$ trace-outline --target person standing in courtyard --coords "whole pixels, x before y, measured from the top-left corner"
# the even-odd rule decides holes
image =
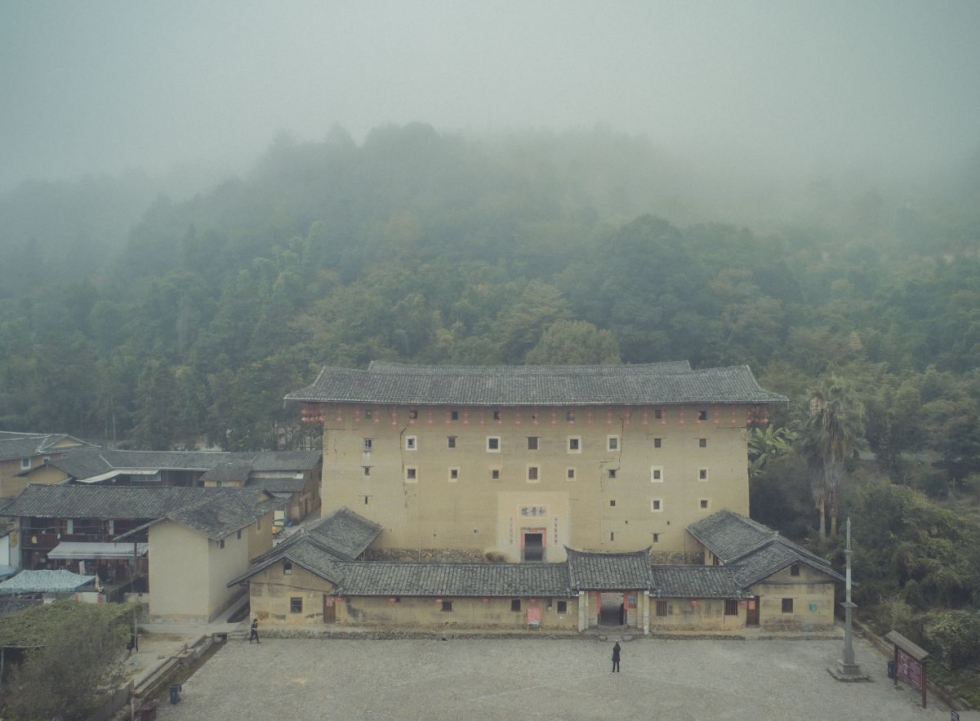
[[[251,625],[251,629],[250,633],[249,642],[251,644],[253,640],[257,643],[260,643],[258,632],[258,620],[256,616],[253,621]]]
[[[621,649],[620,645],[617,641],[614,645],[612,652],[612,672],[620,672],[620,663]]]

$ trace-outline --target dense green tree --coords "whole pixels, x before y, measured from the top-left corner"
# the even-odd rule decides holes
[[[820,536],[826,535],[825,524],[828,509],[830,518],[830,535],[836,535],[838,487],[845,473],[845,463],[864,440],[864,421],[865,409],[850,383],[845,379],[835,376],[829,376],[816,386],[810,394],[809,405],[809,414],[800,437],[802,453],[808,460],[811,469],[813,494],[819,513]]]

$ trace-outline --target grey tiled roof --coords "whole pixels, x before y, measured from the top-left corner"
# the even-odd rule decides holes
[[[286,401],[368,403],[407,405],[533,406],[552,405],[662,405],[692,403],[766,403],[787,402],[786,397],[761,389],[747,366],[709,369],[693,371],[686,362],[636,365],[574,366],[414,366],[374,362],[365,370],[325,367],[313,384],[286,396]]]
[[[726,566],[691,565],[687,566],[655,565],[650,568],[651,583],[650,587],[651,595],[660,598],[714,598],[735,599],[743,596],[742,588],[737,582],[733,570]]]
[[[243,480],[252,472],[288,471],[301,472],[315,469],[322,455],[320,451],[235,452],[163,451],[131,451],[87,449],[72,452],[52,464],[80,481],[114,471],[139,470],[200,471],[214,480]]]
[[[274,505],[281,502],[271,500],[265,493],[251,489],[206,489],[199,500],[176,509],[165,514],[164,518],[178,524],[197,531],[214,540],[219,540],[254,523],[257,518],[269,509],[270,500]]]
[[[787,539],[765,526],[732,511],[723,510],[688,526],[687,531],[726,565],[732,568],[737,582],[744,587],[752,585],[795,563],[801,563],[825,574],[836,580],[844,580],[827,561]]]
[[[650,587],[649,562],[649,549],[641,551],[625,553],[598,553],[577,551],[566,547],[571,585],[575,589],[607,590],[646,589]]]
[[[247,571],[228,582],[228,587],[244,583],[258,573],[275,564],[287,561],[303,568],[315,575],[335,584],[343,578],[342,569],[343,563],[309,536],[292,536],[293,543],[282,543],[255,559]]]
[[[261,513],[260,492],[255,489],[224,488],[216,489],[173,487],[137,488],[105,486],[32,484],[3,511],[9,517],[72,518],[87,518],[107,520],[152,520],[168,518],[210,535],[235,525],[240,519],[240,509],[246,505],[256,513]],[[232,528],[218,538],[242,527],[248,523]]]
[[[356,562],[343,564],[343,580],[335,591],[336,595],[365,596],[466,597],[511,597],[515,596],[572,597],[578,594],[570,588],[567,565],[541,563],[503,564],[392,563]]]
[[[351,561],[356,560],[380,534],[383,530],[382,526],[367,519],[346,508],[340,508],[329,516],[309,524],[304,531],[318,540],[336,556],[341,559]]]
[[[775,531],[746,517],[729,510],[721,510],[688,526],[687,531],[724,563],[728,563],[765,543],[778,535]]]
[[[0,583],[0,595],[10,595],[24,593],[70,593],[93,582],[96,576],[79,575],[66,570],[26,570],[13,577]]]
[[[53,452],[61,453],[71,451],[70,447],[54,449],[54,445],[65,439],[71,439],[77,446],[90,445],[65,434],[19,433],[14,432],[0,431],[0,461],[31,457]]]
[[[240,481],[244,483],[248,479],[251,469],[251,465],[249,461],[245,460],[227,460],[221,462],[204,472],[200,479],[202,482],[207,481],[223,482],[236,481]]]

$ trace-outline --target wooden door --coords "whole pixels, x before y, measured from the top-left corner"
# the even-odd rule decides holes
[[[331,596],[324,594],[323,599],[323,619],[324,623],[333,623],[336,619],[336,611],[335,598]]]
[[[760,597],[753,597],[748,600],[746,612],[746,626],[759,626],[760,620]]]

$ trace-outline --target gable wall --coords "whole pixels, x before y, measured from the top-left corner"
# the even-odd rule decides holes
[[[290,574],[284,574],[284,563],[280,561],[258,573],[249,580],[250,608],[252,617],[260,619],[260,623],[284,625],[317,625],[323,623],[323,596],[333,590],[334,585],[294,564]],[[301,598],[303,610],[300,614],[291,612],[290,599],[294,597]]]
[[[834,624],[835,581],[825,574],[800,564],[800,576],[793,577],[788,567],[752,587],[750,593],[760,597],[760,628],[776,631],[782,630],[809,631],[831,628]],[[781,610],[783,598],[793,598],[793,613],[785,613]]]

